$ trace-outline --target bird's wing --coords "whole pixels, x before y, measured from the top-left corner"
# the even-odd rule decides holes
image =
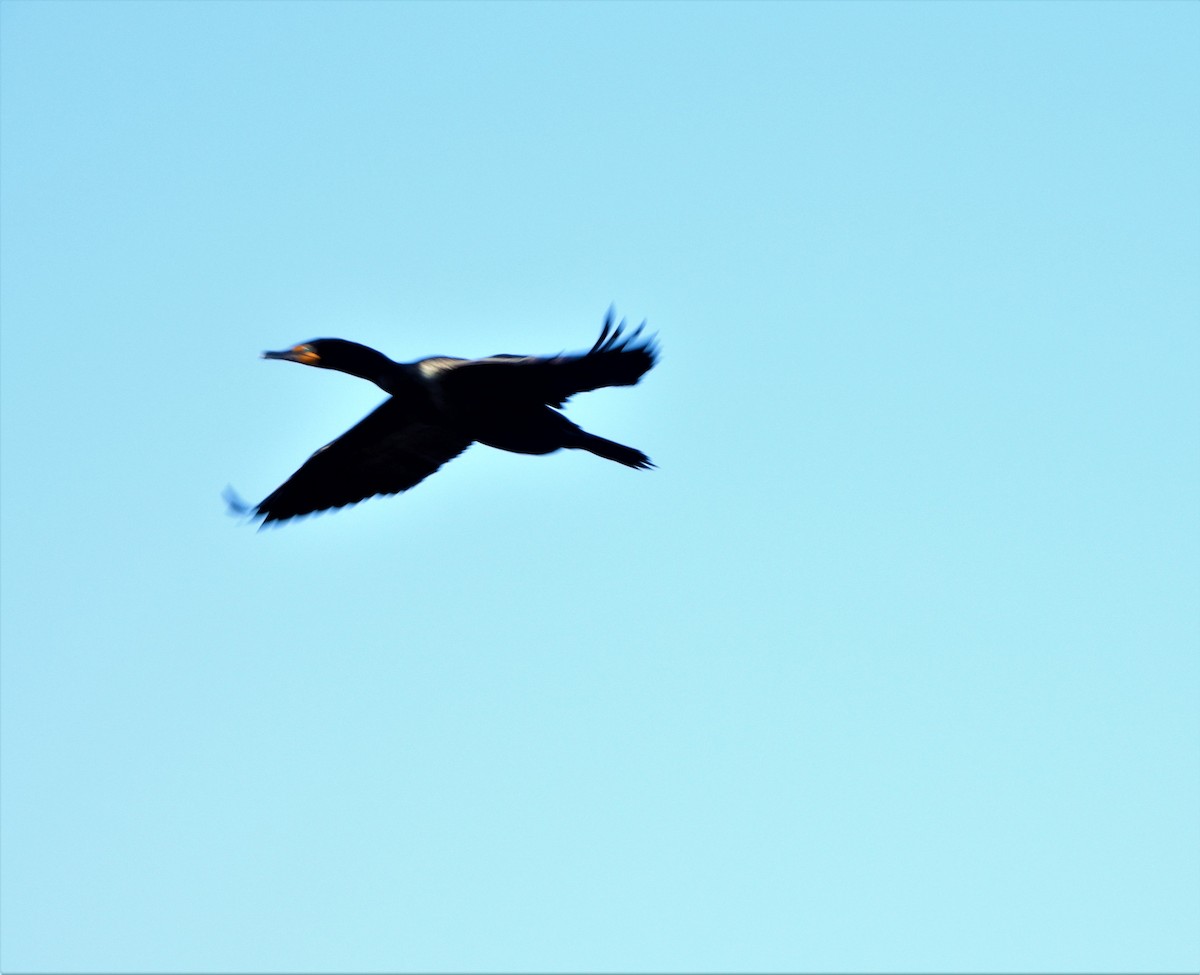
[[[571,395],[603,387],[635,384],[655,363],[658,352],[652,337],[639,339],[642,325],[625,337],[623,321],[613,329],[611,312],[599,338],[588,352],[547,357],[499,355],[473,360],[437,360],[436,370],[449,395],[489,402],[518,400],[560,407]]]
[[[326,509],[349,505],[373,496],[398,493],[414,486],[467,448],[471,440],[442,426],[413,419],[396,399],[389,399],[351,429],[317,451],[285,482],[255,508],[254,515],[263,518],[263,524],[278,522]]]

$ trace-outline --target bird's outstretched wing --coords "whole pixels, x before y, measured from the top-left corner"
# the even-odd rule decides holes
[[[390,398],[351,429],[317,451],[284,483],[253,509],[252,516],[262,518],[265,525],[327,509],[349,505],[373,496],[394,494],[411,488],[466,449],[472,441],[440,425],[406,418],[404,405]]]
[[[545,357],[500,355],[474,360],[426,359],[450,396],[484,402],[505,402],[520,401],[560,407],[574,394],[609,386],[634,385],[654,364],[659,353],[652,338],[640,338],[644,323],[631,333],[624,335],[624,320],[614,328],[611,309],[599,338],[588,352]]]

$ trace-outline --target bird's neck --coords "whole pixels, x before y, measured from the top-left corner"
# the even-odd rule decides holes
[[[394,395],[398,386],[403,386],[408,379],[404,365],[392,360],[378,351],[366,346],[359,346],[352,360],[340,363],[335,367],[340,371],[374,383],[384,390]]]

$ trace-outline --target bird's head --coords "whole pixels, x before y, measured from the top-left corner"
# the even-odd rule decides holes
[[[322,368],[341,369],[346,363],[353,362],[357,357],[354,353],[363,347],[345,340],[324,338],[309,341],[281,351],[267,351],[262,353],[262,358],[290,361]]]
[[[309,341],[281,351],[268,351],[261,354],[263,358],[289,361],[350,374],[376,383],[386,390],[390,391],[388,379],[400,367],[381,353],[358,343],[336,338],[323,338]]]

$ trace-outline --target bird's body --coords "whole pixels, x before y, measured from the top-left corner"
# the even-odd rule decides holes
[[[267,524],[350,504],[378,494],[393,494],[411,488],[475,442],[518,453],[546,454],[562,448],[579,448],[638,470],[654,466],[641,451],[586,433],[557,410],[571,395],[603,387],[635,384],[654,364],[657,352],[652,340],[638,340],[641,329],[622,339],[623,323],[613,330],[610,315],[597,342],[587,353],[546,357],[499,355],[473,360],[441,356],[398,364],[374,349],[341,339],[317,339],[281,352],[264,352],[264,358],[281,359],[344,372],[371,381],[391,397],[346,433],[318,450],[287,481],[256,506],[240,508]]]

